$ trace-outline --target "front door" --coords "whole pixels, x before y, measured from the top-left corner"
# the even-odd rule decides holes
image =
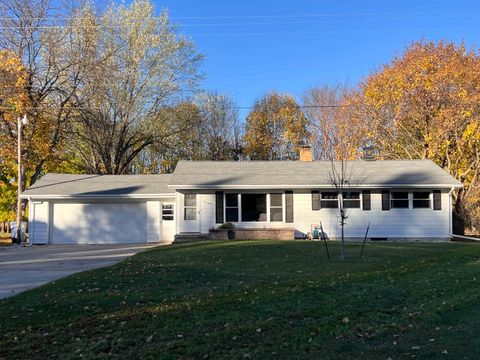
[[[189,233],[195,233],[200,232],[200,221],[199,217],[200,213],[198,207],[199,206],[198,195],[196,194],[184,194],[184,202],[182,218],[183,225],[182,228],[182,232]]]

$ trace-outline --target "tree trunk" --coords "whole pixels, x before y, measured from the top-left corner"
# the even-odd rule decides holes
[[[341,257],[342,261],[344,259],[345,251],[344,246],[345,248],[344,235],[344,221],[342,218],[341,231]]]

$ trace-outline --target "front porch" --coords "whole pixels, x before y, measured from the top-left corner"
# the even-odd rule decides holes
[[[212,240],[295,240],[295,228],[237,228],[235,229],[229,229],[221,230],[212,228],[208,234],[198,233],[182,233],[175,235],[174,243],[184,243],[201,241]]]

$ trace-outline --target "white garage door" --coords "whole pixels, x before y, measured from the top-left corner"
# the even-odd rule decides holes
[[[53,206],[53,231],[51,239],[51,243],[56,244],[105,244],[128,243],[146,243],[146,207],[145,203],[55,203]]]

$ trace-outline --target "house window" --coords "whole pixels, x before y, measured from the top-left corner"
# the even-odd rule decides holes
[[[431,207],[430,202],[431,204],[430,197],[430,192],[413,192],[413,208],[429,208]]]
[[[170,204],[162,204],[162,220],[166,221],[170,221],[174,220],[174,205]]]
[[[338,208],[338,196],[336,192],[322,192],[321,195],[321,208]]]
[[[260,221],[263,222],[267,221],[267,216],[266,212],[267,208],[266,201],[266,194],[242,194],[241,199],[241,213],[243,222],[256,222]]]
[[[360,193],[358,192],[344,192],[342,196],[343,198],[343,207],[346,208],[360,208]]]
[[[238,199],[238,194],[227,193],[226,195],[225,193],[225,207],[226,221],[229,222],[238,222],[238,217],[239,213],[238,204],[239,204]]]
[[[283,221],[283,198],[281,193],[277,193],[273,194],[270,194],[270,221],[275,222],[279,222]]]
[[[409,208],[409,205],[408,192],[392,192],[391,195],[391,208]]]
[[[184,197],[184,220],[196,220],[196,212],[197,214],[196,207],[197,200],[196,198],[196,194],[185,194]]]

